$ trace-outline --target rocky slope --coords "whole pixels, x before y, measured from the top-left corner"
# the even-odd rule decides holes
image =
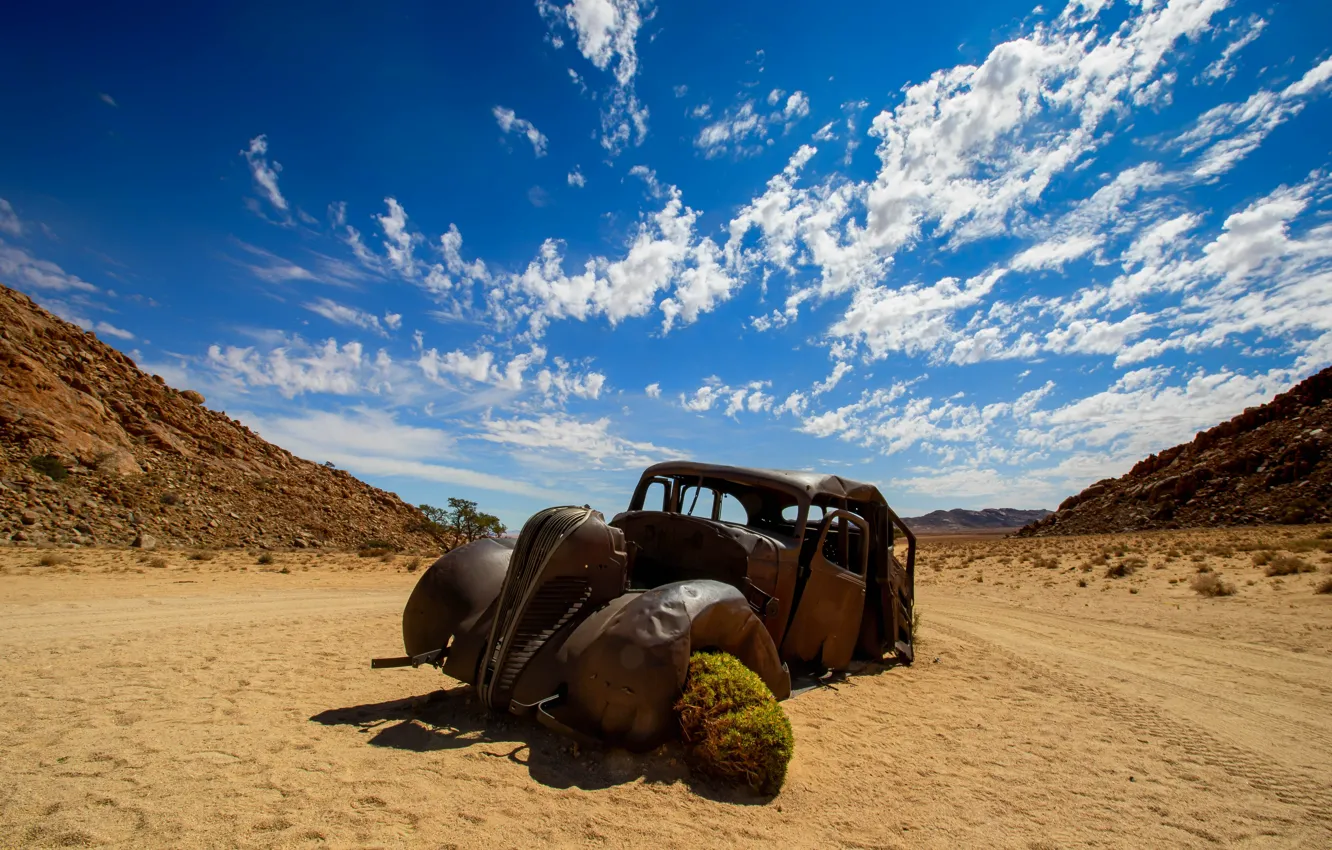
[[[365,484],[346,473],[309,462],[265,441],[239,422],[206,407],[201,394],[169,388],[160,377],[144,374],[129,357],[43,310],[25,296],[0,285],[0,542],[127,545],[135,541],[185,546],[356,547],[377,539],[402,549],[437,550],[440,543],[421,530],[424,516],[393,494]]]
[[[1251,408],[1230,420],[1198,434],[1190,443],[1176,446],[1142,460],[1123,478],[1102,480],[1064,501],[1057,512],[1021,530],[1023,536],[1108,532],[1145,529],[1243,525],[1247,524],[1327,522],[1332,519],[1332,371],[1331,367],[1312,376],[1262,406]]]
[[[937,510],[921,516],[903,518],[903,522],[914,532],[926,534],[942,534],[1005,529],[1016,529],[1049,515],[1051,511],[1043,509],[1025,510],[1006,508],[997,509],[989,508],[977,511],[963,509]]]

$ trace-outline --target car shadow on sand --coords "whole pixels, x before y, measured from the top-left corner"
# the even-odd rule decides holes
[[[469,749],[484,756],[508,760],[526,767],[532,779],[549,787],[600,790],[640,780],[654,784],[684,783],[694,793],[711,800],[740,805],[765,805],[773,799],[746,788],[733,788],[690,775],[682,746],[674,742],[645,755],[617,749],[577,747],[574,743],[543,728],[532,719],[489,713],[481,706],[472,686],[461,686],[403,699],[325,710],[309,719],[326,726],[348,726],[358,728],[371,746],[423,752],[442,750]]]

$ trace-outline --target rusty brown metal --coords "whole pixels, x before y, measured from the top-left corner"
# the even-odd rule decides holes
[[[533,515],[516,540],[481,540],[445,554],[422,575],[403,613],[404,657],[379,660],[379,667],[433,662],[453,677],[476,686],[484,704],[493,709],[531,715],[562,734],[639,749],[649,748],[674,735],[673,706],[684,684],[690,654],[704,648],[730,652],[758,674],[780,700],[791,693],[791,671],[845,670],[855,659],[911,662],[915,539],[874,486],[836,476],[671,461],[645,470],[626,510],[609,522],[589,508],[550,508]],[[904,565],[892,553],[898,533],[908,542]]]

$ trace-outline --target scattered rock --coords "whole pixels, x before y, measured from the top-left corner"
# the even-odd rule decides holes
[[[138,534],[130,545],[134,548],[139,548],[145,550],[151,550],[156,548],[157,544],[156,538],[150,535],[144,534]]]

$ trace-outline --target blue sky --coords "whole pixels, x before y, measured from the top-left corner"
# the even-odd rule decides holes
[[[1045,507],[1332,364],[1332,7],[1320,2],[1093,0],[1044,6],[1003,2],[670,4],[607,0],[460,7],[447,4],[252,4],[10,9],[0,45],[0,278],[289,449],[314,461],[331,461],[416,503],[470,497],[514,526],[542,505],[570,502],[620,510],[641,466],[671,457],[829,471],[878,482],[904,514],[951,507]]]

